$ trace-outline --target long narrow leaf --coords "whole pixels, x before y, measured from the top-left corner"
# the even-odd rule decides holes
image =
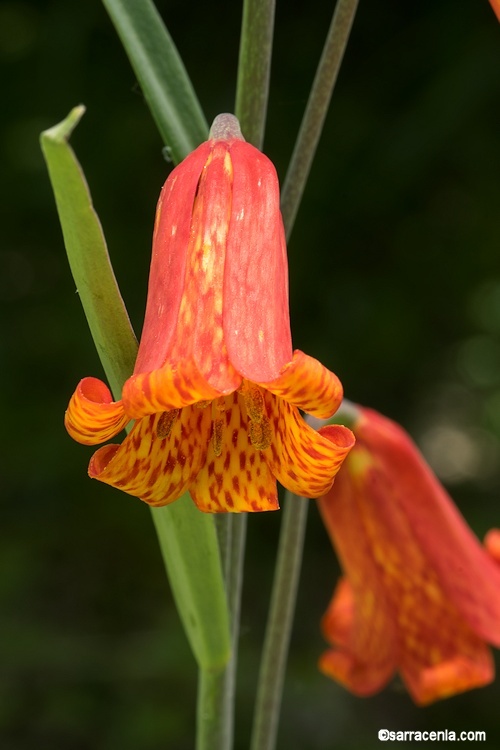
[[[101,224],[92,204],[90,193],[81,168],[67,140],[85,112],[85,108],[80,106],[74,108],[65,120],[41,134],[41,146],[47,165],[55,197],[70,266],[87,319],[95,345],[115,397],[120,398],[123,383],[132,372],[137,352],[137,343],[111,265]]]
[[[229,659],[231,650],[228,611],[213,517],[200,512],[187,494],[167,507],[151,509],[175,600],[198,665],[205,673],[222,670]]]
[[[178,163],[191,151],[207,138],[208,126],[190,80],[175,46],[160,16],[151,0],[102,0],[119,35],[144,94],[146,100],[163,140],[170,150],[174,162]]]
[[[58,125],[42,133],[41,142],[55,196],[70,265],[101,361],[116,397],[121,393],[123,383],[131,374],[136,356],[137,344],[112,269],[100,223],[92,205],[91,197],[82,170],[67,140],[83,114],[85,107],[77,107]],[[176,603],[194,654],[201,668],[208,670],[220,669],[228,659],[230,650],[229,620],[214,521],[212,517],[199,512],[187,496],[168,506],[151,510]]]

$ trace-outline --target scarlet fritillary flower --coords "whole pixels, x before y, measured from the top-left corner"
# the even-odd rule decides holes
[[[319,503],[322,515],[345,575],[340,581],[322,623],[324,634],[333,647],[320,658],[320,669],[358,695],[365,696],[378,692],[398,670],[414,702],[421,705],[490,683],[494,677],[493,659],[488,644],[500,645],[500,533],[495,530],[489,532],[484,550],[407,434],[395,423],[369,409],[360,409],[358,420],[353,428],[357,441],[332,489]]]
[[[168,505],[187,490],[202,511],[254,511],[278,509],[276,479],[294,493],[315,498],[327,492],[354,439],[347,427],[327,427],[317,433],[303,421],[298,409],[323,418],[333,415],[343,398],[340,380],[320,363],[300,351],[292,352],[289,318],[286,244],[279,204],[279,189],[275,168],[263,154],[242,139],[237,119],[223,114],[215,120],[210,137],[173,170],[161,191],[156,216],[146,315],[134,373],[124,384],[121,400],[114,402],[106,384],[94,378],[82,379],[67,409],[65,424],[72,438],[89,446],[107,441],[134,419],[132,429],[121,445],[105,445],[92,456],[88,475],[138,497],[152,506]]]

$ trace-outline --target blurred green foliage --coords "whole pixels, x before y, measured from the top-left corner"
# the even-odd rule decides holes
[[[187,750],[193,747],[196,670],[169,594],[149,513],[139,502],[87,479],[86,463],[92,451],[70,441],[62,425],[62,414],[77,381],[85,375],[103,376],[66,262],[55,206],[38,143],[39,132],[61,120],[73,106],[83,101],[88,111],[72,142],[86,173],[126,303],[138,334],[144,309],[155,203],[169,168],[162,155],[162,145],[115,32],[99,0],[71,3],[60,0],[0,0],[0,68],[3,76],[0,115],[0,260],[2,439],[2,539],[0,547],[0,747],[5,750],[41,749],[146,750],[164,747]],[[340,375],[350,399],[378,408],[410,428],[479,536],[500,520],[500,29],[486,0],[361,3],[312,175],[289,248],[292,321],[296,346],[317,357]],[[279,740],[282,750],[322,750],[377,747],[376,729],[486,729],[486,747],[498,747],[500,684],[417,710],[397,683],[373,699],[357,700],[319,674],[314,663],[324,646],[318,625],[339,570],[316,511],[312,508]],[[266,150],[283,178],[331,13],[332,2],[278,2]],[[241,10],[240,3],[164,0],[157,4],[183,57],[209,121],[219,112],[233,110]],[[246,748],[280,514],[250,517],[237,707],[237,750]]]

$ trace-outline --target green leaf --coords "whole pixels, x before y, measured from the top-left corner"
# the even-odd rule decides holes
[[[66,120],[41,134],[41,146],[48,168],[63,232],[64,240],[71,269],[98,353],[115,397],[119,399],[123,383],[132,374],[137,352],[137,343],[112,269],[100,221],[93,207],[90,194],[81,168],[67,141],[71,133],[85,112],[85,108],[80,106],[73,109]]]
[[[113,272],[100,223],[92,205],[91,197],[82,170],[68,142],[69,137],[85,111],[84,106],[74,108],[65,120],[41,134],[41,143],[53,188],[67,252],[72,272],[97,349],[115,396],[120,396],[123,383],[132,372],[136,356],[137,344]],[[199,512],[189,497],[185,496],[168,507],[151,509],[175,600],[191,646],[200,667],[205,670],[220,670],[229,657],[230,649],[229,620],[218,546],[213,517]]]
[[[151,509],[161,545],[162,553],[169,576],[172,589],[187,635],[200,668],[206,671],[222,670],[230,656],[229,620],[219,552],[213,517],[200,512],[187,494],[169,506]]]
[[[190,80],[175,46],[159,14],[151,0],[102,0],[119,35],[144,94],[146,100],[163,140],[170,150],[174,162],[177,163],[207,138],[208,126]]]

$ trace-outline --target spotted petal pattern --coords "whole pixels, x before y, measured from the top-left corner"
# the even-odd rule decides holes
[[[271,471],[281,484],[294,493],[309,498],[317,498],[324,494],[331,488],[336,474],[354,443],[354,437],[350,430],[341,426],[328,427],[327,437],[309,427],[301,417],[296,407],[269,393],[264,392],[267,410],[273,431],[270,447],[264,452],[265,459]]]
[[[243,396],[235,393],[225,399],[224,411],[219,412],[222,423],[222,442],[219,448],[214,443],[214,434],[209,446],[206,461],[189,490],[194,501],[201,510],[208,512],[233,511],[261,511],[278,509],[276,482],[266,463],[262,452],[252,445],[249,438],[250,424]]]
[[[210,386],[201,375],[192,362],[184,362],[176,366],[166,365],[157,370],[132,376],[124,385],[123,392],[123,404],[128,414],[135,419],[173,409],[186,407],[200,401],[211,400],[218,397],[220,393]]]
[[[179,411],[176,419],[165,428],[164,414],[156,414],[138,420],[130,433],[120,446],[106,446],[98,450],[92,458],[89,467],[89,475],[137,497],[152,506],[165,505],[175,500],[188,490],[205,462],[211,426],[210,413],[195,407],[187,407]]]
[[[355,591],[346,578],[340,578],[329,607],[322,620],[321,626],[326,639],[335,648],[324,653],[319,660],[319,667],[325,674],[341,683],[358,696],[369,696],[381,690],[395,673],[394,654],[394,646],[396,635],[393,623],[385,617],[385,593],[377,591],[382,594],[382,601],[374,599],[374,586],[370,584],[374,573],[374,568],[367,568],[366,586],[361,580]]]
[[[299,350],[295,350],[292,360],[282,368],[280,376],[271,382],[259,384],[264,388],[302,410],[321,419],[326,419],[336,412],[340,405],[343,395],[343,388],[337,376],[326,368],[317,360],[305,354]]]

